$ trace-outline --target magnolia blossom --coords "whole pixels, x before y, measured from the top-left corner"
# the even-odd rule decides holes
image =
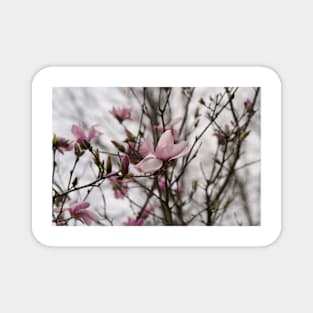
[[[73,125],[71,130],[73,134],[76,139],[77,143],[81,144],[80,145],[84,144],[84,141],[90,142],[93,139],[98,137],[103,134],[103,133],[95,129],[95,126],[93,126],[86,132],[81,126],[77,125]]]
[[[73,148],[74,147],[72,142],[68,140],[63,137],[56,137],[55,146],[58,151],[62,154],[64,154],[65,151],[71,151]]]
[[[121,123],[126,120],[132,120],[131,115],[131,113],[132,109],[127,107],[119,108],[113,107],[111,114]]]
[[[71,217],[75,219],[79,220],[83,223],[90,225],[94,222],[98,223],[100,219],[100,217],[95,213],[86,209],[91,205],[87,202],[82,202],[78,203],[74,203],[71,207],[67,208],[63,208],[63,212],[69,211]],[[57,221],[57,225],[63,225],[62,221],[58,222]],[[62,210],[58,209],[53,210],[58,213]]]
[[[179,123],[182,119],[183,118],[175,118],[164,127],[161,125],[155,125],[154,128],[157,131],[161,133],[166,132],[164,131],[171,130],[172,132],[172,134],[174,138],[174,140],[176,143],[179,139],[179,134],[177,130],[175,129],[174,128],[175,125]]]
[[[122,199],[127,195],[128,189],[128,184],[129,180],[127,179],[121,179],[116,176],[113,176],[109,177],[109,179],[112,184],[112,188],[114,193],[114,197],[117,199]]]
[[[164,161],[169,161],[184,156],[188,151],[188,145],[187,141],[183,141],[179,143],[175,144],[173,136],[171,130],[168,130],[162,134],[157,145],[154,150],[152,137],[147,137],[145,141],[140,148],[139,152],[144,159],[135,166],[140,172],[147,173],[153,173],[158,170],[162,167]]]

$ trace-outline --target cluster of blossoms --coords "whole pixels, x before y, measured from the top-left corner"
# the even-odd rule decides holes
[[[82,127],[78,125],[72,125],[71,131],[73,135],[75,138],[75,140],[70,140],[66,139],[63,137],[58,137],[54,135],[53,143],[53,147],[62,154],[66,151],[72,151],[75,146],[78,147],[86,148],[86,146],[92,140],[102,135],[102,132],[96,130],[95,126],[93,126],[88,130],[87,131]]]
[[[130,160],[134,164],[134,168],[140,173],[149,174],[155,173],[163,167],[165,163],[183,156],[188,152],[188,145],[186,141],[176,143],[180,137],[174,127],[181,119],[175,119],[163,127],[155,124],[154,129],[161,135],[155,147],[154,146],[152,136],[147,136],[143,142],[137,142],[135,136],[126,129],[128,137],[133,139],[127,142],[128,151],[124,151],[125,146],[122,146],[123,150],[120,154],[120,167],[118,171],[112,173],[112,168],[111,157],[109,160],[111,165],[107,165],[107,177],[111,184],[115,199],[122,199],[126,197],[128,192],[128,186],[132,179],[133,174],[129,175],[129,170]],[[64,154],[64,152],[75,150],[76,157],[79,158],[85,150],[92,150],[91,141],[104,134],[93,126],[86,130],[82,126],[73,124],[71,129],[74,139],[70,140],[63,137],[54,136],[53,144],[54,150]],[[70,219],[78,220],[84,224],[89,225],[93,223],[99,223],[100,217],[95,213],[88,209],[90,205],[87,201],[73,203],[69,208],[54,208],[54,213],[57,213],[56,225],[66,225]],[[139,217],[135,219],[130,219],[123,225],[142,225],[149,215],[154,209],[152,205],[148,204],[144,209]],[[127,120],[132,120],[130,108],[113,108],[111,114],[121,123]],[[165,189],[164,178],[161,176],[159,183],[161,189]],[[132,152],[136,154],[136,159],[130,158]],[[177,187],[175,190],[180,191]]]
[[[99,131],[93,126],[86,131],[84,128],[79,125],[72,125],[71,130],[75,140],[69,140],[62,137],[58,137],[54,134],[53,142],[53,146],[54,150],[59,152],[63,155],[65,151],[71,151],[75,148],[75,153],[78,159],[86,147],[87,149],[90,144],[90,141],[102,135],[102,132]],[[82,202],[74,202],[71,206],[67,208],[63,208],[64,202],[61,208],[59,207],[54,208],[53,211],[56,215],[55,221],[56,225],[61,226],[67,225],[67,224],[71,219],[80,221],[82,223],[90,226],[93,222],[97,224],[100,222],[100,218],[97,214],[92,211],[87,209],[90,205],[88,202],[84,201]]]
[[[171,195],[177,195],[181,194],[183,190],[179,187],[177,182],[171,183],[168,179],[169,174],[174,172],[172,165],[173,161],[185,156],[189,157],[190,149],[186,140],[180,140],[180,132],[175,128],[182,120],[182,118],[175,118],[168,123],[163,125],[158,124],[152,126],[152,131],[155,136],[138,132],[138,137],[131,133],[125,126],[124,121],[133,121],[132,116],[132,110],[127,107],[114,107],[110,112],[124,128],[127,138],[123,143],[112,141],[112,144],[117,148],[118,153],[109,153],[105,166],[99,155],[99,149],[95,149],[90,142],[104,134],[96,129],[96,125],[86,129],[79,125],[74,124],[71,128],[73,139],[68,139],[54,135],[53,140],[53,149],[54,153],[59,152],[62,156],[65,152],[74,151],[77,162],[86,150],[91,153],[95,163],[99,170],[97,182],[108,180],[110,184],[115,199],[121,199],[128,198],[130,184],[135,182],[136,174],[139,177],[154,177],[159,193],[167,194],[169,190]],[[90,203],[86,201],[77,202],[73,202],[69,205],[65,205],[67,198],[67,194],[75,190],[74,184],[71,180],[72,175],[75,167],[72,170],[68,188],[64,191],[65,197],[57,202],[53,210],[55,224],[59,226],[67,225],[70,220],[78,221],[86,225],[101,224],[101,217],[90,209]],[[135,218],[129,218],[122,224],[126,226],[141,226],[145,224],[148,217],[154,214],[155,206],[148,202]],[[230,130],[230,128],[227,124],[222,128],[215,129],[214,136],[216,136],[218,145],[227,147],[227,143],[231,140],[233,134]],[[249,98],[244,102],[245,114],[249,115],[253,113],[253,103]],[[119,158],[116,163],[112,163],[111,155]],[[113,169],[117,163],[119,169]],[[74,187],[71,189],[71,182]],[[197,118],[199,113],[197,110]]]

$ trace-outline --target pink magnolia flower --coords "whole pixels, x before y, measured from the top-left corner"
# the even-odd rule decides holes
[[[109,179],[112,184],[112,188],[114,193],[114,197],[117,199],[122,199],[127,195],[128,189],[128,184],[129,180],[125,179],[120,179],[116,176],[111,176],[113,177],[109,177]]]
[[[126,120],[132,120],[131,115],[132,108],[131,110],[131,108],[123,107],[124,108],[113,107],[111,114],[121,123]]]
[[[77,125],[73,125],[71,130],[73,134],[76,139],[77,143],[82,144],[84,144],[84,141],[90,142],[93,139],[98,137],[103,134],[103,133],[95,129],[95,126],[93,126],[86,132],[81,126]]]
[[[62,154],[64,154],[65,151],[72,151],[74,146],[72,142],[68,140],[63,137],[56,137],[55,148]]]
[[[182,119],[183,118],[175,118],[169,123],[165,126],[165,128],[161,125],[155,125],[154,128],[157,132],[162,133],[168,130],[171,130],[172,132],[173,138],[174,136],[174,140],[176,143],[179,139],[179,135],[178,131],[174,129],[174,126],[179,123]]]
[[[141,172],[146,173],[153,173],[158,170],[162,167],[164,161],[169,161],[184,156],[188,151],[188,145],[187,141],[183,141],[179,143],[175,144],[173,136],[171,130],[168,130],[162,134],[157,145],[154,150],[153,143],[151,136],[147,137],[145,141],[140,148],[140,153],[144,159],[138,163],[135,167]]]
[[[81,203],[76,203],[74,204],[69,208],[64,209],[63,211],[68,211],[72,217],[79,220],[84,223],[88,225],[91,225],[93,221],[94,222],[98,223],[100,219],[100,217],[95,213],[86,209],[91,205],[87,202],[79,202]]]

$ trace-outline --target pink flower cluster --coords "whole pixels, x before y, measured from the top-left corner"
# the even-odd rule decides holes
[[[75,125],[72,125],[71,131],[74,136],[76,140],[75,142],[80,145],[84,145],[86,143],[84,142],[89,142],[95,138],[96,138],[103,134],[103,133],[99,131],[93,126],[86,131],[83,127],[73,124]],[[65,151],[69,151],[73,150],[74,146],[74,142],[67,139],[63,137],[56,137],[55,144],[56,150],[60,152],[63,155]]]

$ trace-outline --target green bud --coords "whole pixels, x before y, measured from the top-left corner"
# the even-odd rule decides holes
[[[205,102],[203,98],[201,98],[200,97],[199,102],[201,105],[205,105]]]
[[[114,146],[121,152],[125,152],[125,148],[124,145],[113,140],[111,141]]]
[[[54,146],[55,146],[57,142],[57,137],[55,133],[53,136],[53,143],[52,141],[53,145]]]

